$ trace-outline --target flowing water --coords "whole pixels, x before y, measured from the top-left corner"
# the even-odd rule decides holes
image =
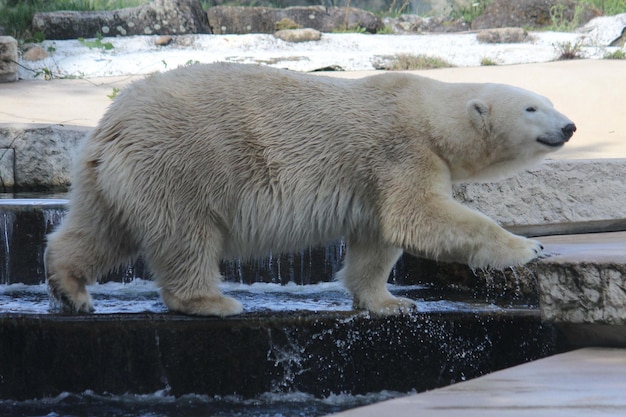
[[[85,392],[80,394],[64,393],[56,397],[22,402],[0,401],[0,412],[3,417],[148,417],[310,417],[321,416],[410,394],[387,391],[362,395],[353,395],[345,394],[331,395],[325,398],[317,398],[310,394],[297,392],[289,393],[265,393],[253,399],[243,399],[237,396],[213,397],[193,394],[176,397],[165,390],[146,395],[97,395],[92,392]]]
[[[327,282],[309,285],[260,283],[248,284],[225,282],[220,285],[224,293],[234,297],[243,303],[246,312],[331,311],[350,311],[352,307],[351,297],[339,282]],[[166,313],[167,309],[161,300],[156,285],[151,280],[135,279],[128,283],[110,282],[88,286],[95,303],[96,314],[129,313]],[[517,303],[509,300],[498,304],[479,299],[468,299],[452,292],[444,293],[422,285],[398,286],[389,284],[389,289],[395,295],[415,299],[418,312],[444,312],[448,311],[465,312],[510,311],[514,309],[529,309],[533,307],[521,302]],[[51,311],[46,284],[35,285],[12,284],[0,286],[0,313],[45,314]]]
[[[249,398],[230,396],[213,396],[193,394],[173,395],[168,386],[151,394],[133,394],[115,395],[90,391],[80,392],[66,392],[54,397],[20,401],[0,399],[0,417],[115,416],[164,417],[184,416],[311,417],[320,416],[408,394],[403,392],[383,391],[361,395],[337,393],[321,397],[296,391],[288,384],[282,387],[278,381],[274,390]],[[251,267],[236,261],[226,264],[225,269],[232,277],[221,285],[222,291],[242,302],[246,313],[333,312],[352,311],[352,299],[340,283],[334,281],[326,282],[339,267],[344,249],[341,241],[322,249],[321,255],[312,254],[311,250],[284,257],[271,257]],[[42,214],[37,217],[45,229],[40,232],[33,262],[39,262],[42,254],[41,242],[47,232],[60,222],[64,213],[64,195],[49,196],[45,199],[34,198],[13,200],[0,196],[4,210],[0,215],[0,284],[0,314],[6,316],[35,316],[54,314],[42,276],[41,265],[33,269],[17,268],[24,255],[15,241],[17,225],[24,226],[16,218],[16,211],[10,206],[22,207],[26,210],[41,210]],[[127,282],[113,281],[96,284],[89,287],[94,300],[97,315],[133,313],[168,313],[154,282],[139,278],[133,272]],[[461,292],[436,290],[424,285],[390,285],[389,289],[395,295],[414,299],[419,313],[456,312],[466,313],[528,311],[535,307],[520,301],[506,300],[500,303],[490,300],[472,298]],[[279,368],[285,361],[288,369],[299,369],[291,361],[300,356],[278,347],[271,352]],[[32,277],[27,286],[14,277],[16,269]],[[252,278],[246,282],[244,275]]]

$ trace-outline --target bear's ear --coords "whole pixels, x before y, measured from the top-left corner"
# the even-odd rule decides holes
[[[486,103],[479,99],[472,99],[467,104],[467,108],[468,114],[472,123],[477,130],[482,131],[489,132],[489,121],[490,109]]]

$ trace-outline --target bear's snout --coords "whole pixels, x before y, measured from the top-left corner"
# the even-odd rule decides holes
[[[576,130],[575,123],[569,122],[564,126],[562,127],[560,132],[556,129],[550,134],[546,134],[541,136],[537,138],[537,142],[552,148],[556,148],[560,147],[566,143],[573,135]]]
[[[572,137],[574,132],[576,131],[576,127],[574,123],[569,123],[561,129],[566,141],[567,141]]]

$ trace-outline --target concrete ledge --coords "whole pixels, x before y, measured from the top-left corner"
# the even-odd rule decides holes
[[[583,227],[586,222],[613,221],[620,221],[624,219],[624,199],[616,197],[626,195],[626,183],[623,179],[623,174],[626,170],[626,159],[604,159],[600,160],[549,160],[536,167],[504,181],[480,184],[471,183],[458,185],[454,191],[454,196],[465,204],[478,210],[507,227],[513,228],[518,227],[518,231],[523,231],[522,226],[532,230],[532,234],[543,235],[557,224],[573,225],[577,223]]]
[[[77,126],[26,124],[22,125],[8,124],[0,124],[0,148],[14,152],[0,152],[0,166],[5,167],[10,166],[9,158],[13,156],[13,173],[2,177],[4,188],[1,192],[25,190],[29,191],[52,190],[67,188],[70,181],[70,173],[72,156],[81,140],[86,136],[91,129]],[[0,173],[5,173],[4,169]]]
[[[617,325],[626,325],[626,232],[615,233],[544,237],[540,239],[544,245],[546,253],[552,255],[529,267],[534,269],[539,283],[539,296],[542,315],[545,320],[575,324],[587,323]]]
[[[626,405],[624,378],[626,371],[626,349],[582,349],[547,358],[498,372],[470,381],[416,395],[383,402],[373,405],[335,414],[334,417],[377,417],[382,416],[405,417],[498,417],[502,416],[513,417],[578,417],[601,416],[614,417],[623,416]]]

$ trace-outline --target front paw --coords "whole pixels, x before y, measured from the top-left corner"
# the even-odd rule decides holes
[[[90,295],[82,281],[70,278],[71,277],[60,278],[56,275],[53,275],[48,278],[48,290],[50,301],[50,308],[51,312],[56,312],[73,314],[94,313],[93,301]]]
[[[366,303],[360,303],[359,307],[368,310],[370,314],[379,316],[404,315],[414,313],[417,309],[417,304],[412,300],[407,298],[391,297]]]
[[[470,266],[474,268],[489,268],[502,269],[515,266],[523,265],[539,257],[543,254],[543,245],[538,241],[518,236],[512,235],[502,245],[496,241],[482,247],[469,262]]]

